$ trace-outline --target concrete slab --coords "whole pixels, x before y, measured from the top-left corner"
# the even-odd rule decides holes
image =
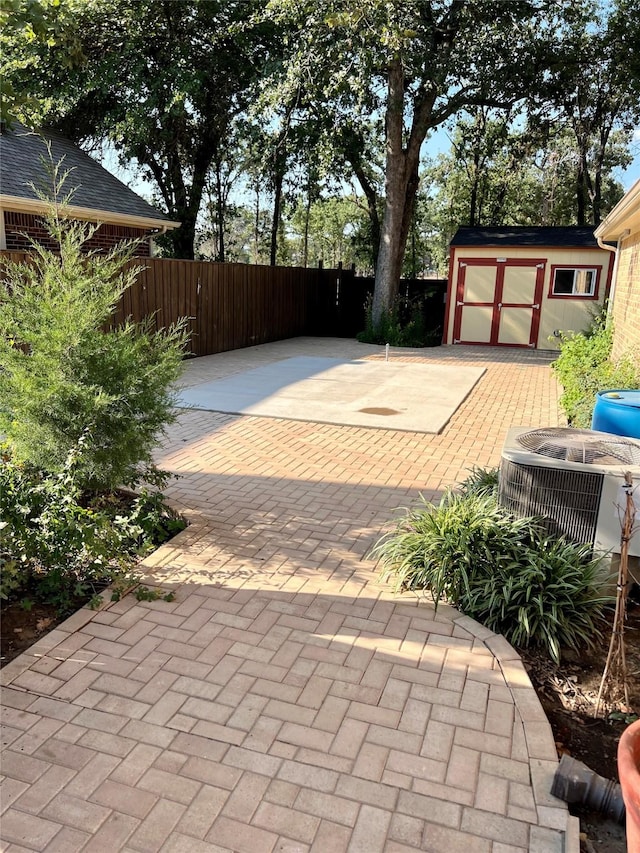
[[[198,384],[182,390],[179,397],[179,406],[218,412],[290,419],[362,427],[370,427],[422,433],[440,433],[485,372],[484,367],[355,360],[321,357],[301,356],[282,360],[224,378]]]

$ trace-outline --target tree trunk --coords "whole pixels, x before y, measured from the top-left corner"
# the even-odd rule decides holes
[[[578,167],[576,183],[577,220],[577,225],[582,226],[586,225],[586,190],[584,182],[584,175],[582,171],[582,163]]]
[[[172,246],[172,256],[175,258],[193,260],[194,256],[195,230],[195,217],[190,216],[186,211],[180,215],[181,226],[180,227],[167,233]]]
[[[183,201],[175,203],[174,209],[168,212],[172,218],[181,222],[181,226],[174,231],[170,232],[174,258],[193,260],[195,255],[195,245],[196,223],[204,192],[207,163],[206,167],[200,168],[195,171],[188,197],[186,191],[180,193],[177,197]]]
[[[371,181],[363,168],[360,160],[355,156],[349,161],[360,184],[366,199],[371,231],[372,264],[375,271],[377,267],[377,260],[379,252],[381,231],[380,220],[378,212],[378,199],[376,191]]]
[[[583,149],[584,142],[581,145],[579,139],[579,155],[576,178],[577,223],[578,226],[583,226],[587,224],[587,167],[587,158],[586,153]]]
[[[470,196],[469,223],[469,227],[474,227],[479,223],[478,208],[479,185],[480,175],[480,153],[476,150],[473,156],[473,171]]]
[[[395,185],[388,188],[381,232],[381,239],[376,270],[374,296],[372,311],[373,322],[377,325],[385,312],[391,308],[398,291],[404,248],[402,241],[402,222],[404,211],[404,178],[393,171],[390,176]]]
[[[255,206],[254,233],[254,264],[258,264],[260,255],[259,251],[260,229],[260,196],[259,189],[256,184],[255,197],[256,197]]]
[[[427,133],[455,112],[455,103],[450,101],[446,111],[433,112],[439,88],[434,81],[425,81],[411,104],[412,119],[405,147],[405,76],[401,58],[398,54],[389,64],[387,78],[387,102],[385,120],[386,137],[385,202],[375,279],[372,319],[374,326],[378,324],[384,312],[390,309],[398,292],[403,260],[418,190],[420,151]],[[464,7],[462,0],[453,1],[436,35],[435,27],[431,48],[440,54],[443,62],[448,60],[460,23],[460,15]]]
[[[216,164],[216,208],[218,239],[218,244],[217,261],[224,263],[226,259],[225,239],[224,235],[225,225],[225,212],[224,193],[222,184],[221,169],[221,164],[218,160]]]
[[[277,262],[278,237],[280,232],[282,199],[282,191],[286,168],[287,157],[286,146],[286,134],[287,126],[276,139],[273,158],[273,178],[274,194],[271,230],[270,259],[270,265],[275,266]]]
[[[277,260],[277,255],[278,237],[280,222],[281,209],[282,187],[284,176],[279,170],[274,177],[274,193],[273,212],[271,230],[270,259],[270,265],[275,267]]]
[[[207,146],[203,146],[194,159],[195,163],[191,185],[188,192],[185,184],[177,153],[173,152],[167,159],[173,189],[174,205],[169,211],[170,216],[182,223],[180,227],[171,233],[171,240],[174,250],[174,257],[184,259],[193,260],[197,217],[200,209],[205,188],[207,172],[211,164],[212,154]]]
[[[597,155],[595,159],[592,189],[592,221],[595,226],[599,225],[602,220],[602,178],[603,174],[607,148],[611,130],[610,126],[601,129]]]
[[[403,145],[404,95],[404,73],[400,59],[396,59],[390,65],[388,79],[388,96],[386,122],[385,204],[380,236],[380,242],[375,276],[374,297],[372,307],[372,319],[375,326],[379,323],[385,311],[390,309],[398,292],[402,266],[418,185],[419,144],[410,145],[405,149]]]
[[[277,261],[278,238],[281,227],[282,189],[287,168],[287,137],[290,121],[295,105],[295,101],[290,101],[286,106],[284,114],[282,127],[276,138],[273,156],[273,178],[274,194],[273,215],[271,231],[270,265],[275,266]]]
[[[309,186],[305,211],[304,231],[303,238],[303,267],[308,267],[308,246],[310,222],[310,214],[312,202],[312,196],[311,189]]]
[[[597,170],[594,176],[592,204],[592,223],[595,226],[599,225],[602,220],[601,212],[602,208],[602,174],[601,170]]]

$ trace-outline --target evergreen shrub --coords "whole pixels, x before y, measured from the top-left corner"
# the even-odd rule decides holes
[[[146,484],[161,487],[169,477],[153,465],[152,452],[163,429],[175,419],[173,382],[180,376],[186,339],[184,323],[154,332],[152,318],[138,325],[129,320],[115,327],[112,316],[122,294],[134,281],[140,268],[127,269],[136,244],[122,245],[105,254],[81,251],[98,226],[69,220],[65,205],[69,196],[60,205],[51,204],[44,223],[56,252],[34,241],[29,261],[22,263],[3,262],[0,281],[0,431],[4,443],[0,449],[0,599],[17,599],[31,592],[65,612],[96,589],[130,573],[137,558],[185,527],[183,522],[164,504],[163,494],[142,489],[139,495],[124,496],[119,487]],[[63,181],[59,165],[53,167],[54,198],[58,197]]]
[[[153,470],[152,451],[163,428],[175,419],[173,382],[180,376],[186,339],[184,324],[153,332],[151,319],[138,325],[128,320],[114,329],[108,326],[122,293],[132,284],[140,269],[124,269],[133,247],[121,246],[104,255],[82,252],[82,246],[95,230],[95,226],[69,221],[54,207],[46,218],[47,233],[60,245],[59,254],[33,242],[31,262],[5,263],[0,283],[0,427],[13,458],[55,475],[63,470],[70,453],[78,454],[73,467],[76,480],[81,489],[109,490],[121,485],[132,485]]]

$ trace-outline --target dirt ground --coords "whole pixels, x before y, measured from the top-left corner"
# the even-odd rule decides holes
[[[65,618],[57,616],[55,608],[49,605],[34,604],[28,609],[23,608],[19,603],[10,603],[2,602],[0,609],[0,667],[5,665],[31,646],[41,637],[50,631]]]
[[[610,623],[605,625],[602,639],[592,651],[576,653],[566,650],[559,666],[537,652],[529,650],[520,653],[553,729],[559,756],[566,753],[582,762],[604,778],[618,781],[617,766],[617,747],[619,739],[626,726],[640,714],[640,603],[634,599],[630,602],[625,630],[625,643],[628,672],[629,704],[625,707],[624,702],[606,703],[601,716],[595,719],[593,713],[607,656],[610,633]],[[624,827],[603,816],[584,808],[572,807],[572,812],[580,817],[583,837],[581,849],[586,853],[627,853]]]

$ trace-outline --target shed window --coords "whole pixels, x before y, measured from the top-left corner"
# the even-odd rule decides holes
[[[552,294],[562,296],[593,296],[595,293],[597,277],[597,270],[593,268],[555,268],[552,286]]]

